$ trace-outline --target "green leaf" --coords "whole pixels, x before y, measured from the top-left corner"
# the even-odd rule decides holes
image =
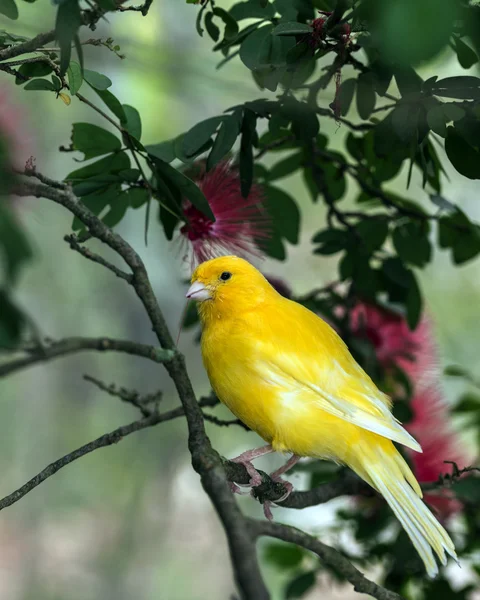
[[[410,270],[411,280],[409,287],[406,300],[407,320],[408,325],[411,330],[415,330],[420,320],[422,312],[422,298],[420,289],[416,278]]]
[[[286,251],[284,243],[280,235],[275,232],[268,237],[268,239],[262,239],[257,241],[258,245],[266,255],[280,261],[284,261],[286,257]]]
[[[108,90],[99,90],[94,88],[97,94],[116,117],[124,124],[127,120],[124,108],[118,99]]]
[[[442,105],[436,105],[429,109],[427,115],[427,121],[429,128],[442,137],[446,137],[447,131],[447,124],[448,120],[444,112]]]
[[[239,55],[242,62],[251,70],[255,70],[264,67],[268,64],[271,41],[272,25],[268,25],[257,29],[245,38],[240,47],[240,51]]]
[[[145,146],[145,148],[148,154],[153,157],[158,158],[163,161],[169,163],[173,161],[176,157],[175,155],[174,142],[173,140],[169,140],[157,144]]]
[[[146,188],[142,188],[134,187],[136,188],[131,188],[122,193],[122,194],[126,196],[126,201],[131,207],[135,209],[140,207],[144,205],[148,200],[150,196],[149,192]]]
[[[107,173],[119,173],[129,168],[131,163],[128,155],[124,152],[119,152],[105,157],[97,161],[70,173],[64,179],[73,183]]]
[[[272,186],[264,186],[265,195],[264,204],[272,220],[272,225],[279,235],[293,244],[297,244],[299,240],[300,222],[300,212],[296,203],[289,195],[280,189]]]
[[[470,393],[464,393],[461,397],[457,404],[453,407],[453,412],[457,414],[462,413],[470,413],[468,412],[478,413],[480,410],[480,396],[476,394]]]
[[[407,66],[395,69],[394,74],[396,82],[402,97],[404,97],[421,91],[422,85],[422,80],[413,68]]]
[[[217,26],[213,21],[213,12],[208,12],[205,17],[205,26],[209,35],[214,42],[218,41],[220,34],[220,30]]]
[[[207,171],[211,170],[232,148],[241,130],[243,111],[238,109],[230,115],[224,118],[223,119],[210,152],[207,158],[207,163],[206,167]]]
[[[267,2],[266,1],[262,7],[258,1],[259,0],[250,0],[246,1],[240,2],[231,7],[229,11],[230,16],[237,21],[250,18],[258,18],[263,19],[268,18],[272,18],[275,13],[274,5]]]
[[[161,179],[165,180],[178,190],[181,196],[186,198],[199,210],[212,221],[215,221],[215,217],[204,195],[195,183],[179,171],[172,167],[167,163],[157,158],[155,161],[156,170]]]
[[[18,9],[14,0],[0,0],[0,13],[3,14],[10,19],[14,20],[18,19],[19,14]]]
[[[91,178],[78,182],[73,185],[73,190],[76,195],[82,197],[95,193],[99,193],[107,188],[114,183],[120,183],[121,179],[118,175],[106,173],[103,173]]]
[[[119,151],[122,145],[120,139],[108,131],[95,125],[87,123],[76,123],[73,125],[72,138],[72,142],[74,149],[84,153],[85,159],[89,159],[98,156],[112,152]]]
[[[412,221],[397,225],[392,235],[393,244],[400,258],[405,262],[416,266],[423,267],[430,262],[432,253],[431,244],[428,235],[428,225],[424,222]]]
[[[265,548],[264,557],[267,562],[281,569],[285,569],[297,567],[302,561],[305,555],[304,551],[299,547],[293,544],[279,543],[271,543]]]
[[[51,75],[51,80],[54,86],[56,92],[60,92],[60,91],[62,88],[62,83],[60,79],[54,74]]]
[[[106,225],[111,228],[115,227],[124,217],[129,206],[127,193],[117,195],[115,201],[110,203],[110,209],[102,218],[102,222]]]
[[[383,60],[404,65],[414,65],[433,58],[448,44],[455,21],[459,17],[457,0],[403,0],[395,3],[377,1],[370,4],[372,8],[371,23],[369,29],[381,56]]]
[[[376,99],[373,76],[372,73],[362,73],[358,78],[356,99],[358,112],[361,118],[365,120],[369,118],[375,107]]]
[[[436,81],[432,88],[433,94],[444,97],[463,99],[480,99],[480,78],[472,76],[455,76]]]
[[[241,140],[239,162],[240,177],[241,193],[244,198],[248,197],[253,181],[253,167],[254,163],[253,156],[253,143],[256,133],[256,124],[257,116],[250,110],[245,108],[241,128]]]
[[[92,194],[82,198],[83,204],[92,211],[95,215],[100,216],[110,204],[111,207],[116,202],[122,190],[118,184],[114,184],[98,193]],[[81,231],[85,229],[84,225],[76,216],[73,220],[72,227],[73,231]]]
[[[305,593],[313,587],[315,583],[315,571],[309,571],[296,577],[287,584],[285,590],[285,599],[289,600],[301,598],[303,597]]]
[[[462,264],[476,257],[480,252],[480,227],[472,225],[470,229],[462,233],[453,246],[453,251],[452,253],[454,264]]]
[[[455,36],[454,39],[454,44],[458,59],[460,64],[464,69],[468,69],[479,61],[478,57],[475,51],[469,47],[466,43],[462,41],[459,37]]]
[[[122,107],[124,111],[126,118],[124,125],[129,134],[133,136],[136,140],[140,141],[142,132],[142,128],[141,119],[137,109],[132,106],[123,103]]]
[[[465,109],[458,106],[453,103],[445,103],[442,107],[445,115],[448,121],[457,121],[465,117]]]
[[[12,284],[16,281],[18,275],[26,262],[32,258],[33,254],[31,246],[22,228],[18,222],[9,204],[3,198],[0,202],[0,251],[5,267],[8,283]]]
[[[23,314],[11,300],[6,290],[0,288],[0,347],[8,348],[13,347],[20,341],[21,336],[25,323],[25,319]]]
[[[388,227],[388,221],[381,217],[367,217],[358,224],[355,228],[362,241],[363,247],[368,254],[371,254],[382,247],[387,237],[389,228]]]
[[[465,501],[470,502],[477,506],[480,501],[480,478],[471,476],[460,479],[453,484],[453,490],[458,498]]]
[[[160,205],[159,208],[159,214],[158,212],[159,220],[163,227],[166,239],[170,241],[173,239],[173,235],[177,226],[179,222],[179,218],[174,214],[165,208],[165,206]],[[175,209],[175,205],[170,208]]]
[[[84,69],[83,72],[83,76],[85,80],[90,86],[96,90],[102,91],[107,89],[112,86],[112,81],[106,76],[95,71]]]
[[[292,130],[298,139],[302,139],[309,140],[317,135],[319,131],[319,125],[317,113],[310,105],[305,102],[300,102],[293,98],[289,98],[281,108],[281,114],[287,117],[292,122]]]
[[[447,136],[445,142],[445,150],[448,157],[457,171],[466,177],[473,179],[480,179],[480,153],[473,147],[458,133],[454,127],[451,126],[447,128]]]
[[[59,6],[56,19],[55,34],[61,50],[60,61],[60,72],[62,76],[65,75],[69,65],[71,56],[71,46],[79,28],[83,23],[78,0],[64,0]]]
[[[417,105],[413,105],[409,103],[404,104],[400,104],[391,112],[391,120],[394,131],[403,142],[407,142],[412,140],[416,134],[418,128],[419,108]]]
[[[44,62],[35,62],[33,63],[26,63],[21,65],[18,70],[18,73],[22,75],[26,78],[42,77],[48,75],[52,72],[52,67],[48,63]],[[17,76],[14,82],[18,85],[25,83],[25,79]]]
[[[35,79],[26,83],[24,89],[34,91],[55,91],[55,87],[51,81],[43,79]]]
[[[70,91],[71,95],[76,95],[76,94],[82,86],[83,80],[82,70],[80,64],[74,61],[71,61],[67,70],[67,74]]]
[[[340,109],[340,114],[343,116],[347,115],[348,112],[353,99],[357,83],[355,79],[351,78],[342,82],[341,84],[336,98],[337,104]]]
[[[311,34],[313,30],[311,26],[306,24],[293,22],[282,22],[273,30],[272,34],[278,36],[288,36],[306,34]]]
[[[214,6],[212,9],[215,16],[217,16],[221,18],[225,24],[224,39],[228,41],[234,39],[237,35],[239,31],[238,25],[236,21],[227,11],[222,8],[218,6]]]
[[[182,144],[184,152],[186,156],[194,156],[210,139],[224,119],[226,117],[220,116],[216,116],[205,120],[198,123],[185,133]]]
[[[268,173],[267,179],[270,181],[273,181],[290,175],[296,171],[300,168],[304,161],[304,156],[303,152],[298,152],[289,156],[273,165]]]
[[[339,252],[345,249],[348,245],[350,241],[350,236],[347,231],[336,229],[327,229],[314,235],[311,241],[315,244],[320,244],[320,247],[314,249],[314,254],[331,255]]]

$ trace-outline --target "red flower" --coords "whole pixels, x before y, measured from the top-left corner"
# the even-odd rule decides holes
[[[25,116],[18,107],[18,103],[8,96],[4,88],[0,92],[0,162],[3,168],[12,168],[22,169],[25,165],[25,163],[32,153],[32,142],[25,128]]]
[[[417,387],[439,376],[435,369],[438,364],[436,348],[428,319],[424,317],[414,331],[410,330],[404,317],[400,314],[386,308],[371,304],[363,303],[358,303],[350,313],[350,325],[353,332],[359,337],[367,338],[374,346],[377,358],[384,368],[395,365],[404,370]]]
[[[460,469],[467,465],[465,453],[457,436],[450,426],[449,420],[448,409],[444,402],[438,389],[434,384],[414,396],[411,403],[414,416],[412,420],[406,425],[406,429],[418,440],[422,447],[423,453],[410,452],[410,456],[415,474],[420,483],[436,482],[440,475],[451,474],[453,466],[444,462],[449,461],[455,462]],[[425,495],[425,500],[437,513],[440,518],[444,519],[460,510],[463,506],[455,497],[451,490],[444,488],[439,489]]]
[[[197,184],[204,194],[216,219],[214,223],[187,200],[183,204],[183,211],[186,222],[180,229],[180,233],[190,243],[193,263],[199,263],[214,257],[226,254],[234,254],[247,258],[261,255],[257,240],[267,237],[267,227],[268,219],[262,211],[262,203],[263,197],[261,188],[254,184],[247,199],[242,197],[238,170],[230,162],[224,161],[206,173],[204,163],[196,166],[200,168],[195,178]]]
[[[461,442],[451,427],[448,408],[443,399],[438,384],[440,374],[436,349],[430,322],[425,316],[414,331],[410,330],[403,316],[390,310],[372,304],[358,303],[350,313],[350,325],[353,332],[358,336],[366,338],[373,344],[378,360],[386,370],[395,365],[403,369],[409,377],[414,390],[411,406],[413,418],[405,427],[418,441],[422,447],[423,453],[409,452],[415,474],[420,483],[436,482],[440,476],[451,472],[451,466],[443,461],[453,461],[461,468],[468,464],[466,454]],[[460,510],[462,506],[449,489],[441,489],[425,495],[425,500],[437,513],[442,520]]]

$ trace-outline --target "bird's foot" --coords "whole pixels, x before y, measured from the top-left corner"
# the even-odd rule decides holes
[[[286,490],[285,494],[273,502],[268,500],[263,503],[263,508],[265,517],[270,521],[273,521],[273,517],[272,508],[277,506],[277,504],[283,501],[292,493],[293,489],[293,485],[289,482],[280,478],[279,476],[275,476],[271,478],[276,482],[281,483],[285,486]]]
[[[243,489],[235,483],[234,482],[230,482],[229,484],[231,492],[235,494],[242,495],[249,495],[250,493],[250,491],[241,490]]]
[[[272,476],[272,479],[276,482],[283,484],[283,485],[286,489],[286,491],[284,495],[283,495],[274,502],[277,503],[284,501],[292,492],[294,490],[293,485],[289,482],[280,478],[281,477],[277,477],[273,478]]]
[[[255,468],[253,464],[249,461],[244,459],[241,454],[239,457],[232,459],[232,462],[235,462],[244,466],[251,478],[248,484],[251,487],[256,487],[262,483],[262,478],[258,471]]]

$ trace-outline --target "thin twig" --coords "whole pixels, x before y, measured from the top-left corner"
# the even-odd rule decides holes
[[[226,426],[237,425],[241,427],[247,431],[251,431],[252,430],[239,419],[233,419],[227,420],[221,419],[213,415],[203,412],[203,418],[208,421],[218,426]]]
[[[83,377],[84,380],[94,384],[96,386],[101,390],[112,396],[120,398],[124,402],[130,404],[139,409],[144,418],[148,417],[152,414],[157,411],[158,404],[162,398],[163,392],[159,391],[153,394],[142,396],[135,390],[128,390],[122,387],[118,388],[115,384],[106,384],[100,380],[92,376],[85,374]],[[152,404],[156,405],[153,411],[147,406]]]
[[[154,347],[130,341],[112,339],[105,337],[95,338],[73,337],[57,341],[47,343],[39,347],[31,348],[28,355],[15,360],[10,361],[0,365],[0,377],[4,377],[12,374],[22,369],[57,358],[83,351],[93,350],[98,351],[109,351],[125,353],[149,359],[157,363],[164,363],[172,360],[175,355],[174,351]]]
[[[401,596],[380,586],[367,578],[346,558],[338,551],[320,541],[314,537],[296,528],[282,524],[265,521],[251,520],[247,523],[253,535],[257,537],[265,536],[272,537],[300,546],[316,554],[323,562],[331,567],[353,585],[355,591],[369,595],[379,600],[402,600]]]
[[[65,241],[70,245],[70,248],[76,251],[89,260],[90,260],[103,266],[112,272],[118,277],[126,281],[131,284],[132,282],[132,275],[125,272],[118,268],[114,265],[107,261],[102,257],[92,252],[92,251],[78,243],[78,238],[73,234],[63,236]]]
[[[55,38],[55,30],[40,34],[28,41],[18,44],[13,45],[6,49],[0,50],[0,61],[15,57],[24,54],[32,52],[48,43],[52,42]]]

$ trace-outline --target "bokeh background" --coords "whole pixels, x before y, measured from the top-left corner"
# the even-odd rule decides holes
[[[64,469],[0,515],[0,600],[126,600],[134,597],[140,600],[228,600],[234,589],[224,534],[188,460],[185,423],[181,419],[132,435],[116,446],[94,452]],[[202,120],[242,101],[269,95],[258,90],[238,58],[217,71],[218,56],[211,53],[211,40],[196,35],[195,19],[198,8],[179,0],[155,1],[146,19],[138,13],[110,14],[90,37],[113,38],[126,57],[123,61],[106,48],[85,46],[86,66],[111,77],[115,96],[139,109],[143,123],[143,143],[156,143],[175,136]],[[8,494],[56,458],[138,416],[134,409],[103,393],[82,379],[85,373],[147,394],[162,389],[165,410],[178,402],[164,369],[128,356],[90,353],[67,358],[20,372],[0,382],[0,497]],[[15,199],[22,222],[34,242],[35,260],[24,272],[16,296],[44,335],[55,339],[76,335],[128,338],[147,343],[154,341],[149,324],[132,290],[122,281],[71,251],[62,239],[72,223],[68,213],[45,199]],[[446,252],[437,252],[434,262],[423,272],[421,281],[435,328],[442,364],[460,363],[475,373],[480,365],[479,349],[480,261],[454,269]],[[57,151],[60,145],[68,145],[73,120],[104,124],[92,110],[74,99],[69,107],[52,94],[21,90],[2,72],[0,88],[4,99],[1,119],[15,119],[17,135],[21,136],[23,160],[33,154],[39,171],[59,179],[75,168],[74,155]],[[143,240],[144,214],[131,211],[118,230],[137,248],[144,259],[171,331],[177,333],[184,305],[185,279],[189,273],[178,244],[167,244],[161,228],[153,220],[147,248]],[[292,177],[279,182],[294,195],[302,210],[302,243],[289,249],[286,263],[264,260],[257,264],[266,273],[280,275],[300,294],[335,278],[336,260],[311,254],[310,237],[326,223],[323,205],[312,205],[300,178]],[[277,509],[275,518],[298,525],[336,544],[344,534],[334,528],[334,508],[346,501],[340,499],[328,505],[296,512]],[[21,3],[18,22],[0,18],[0,28],[30,37],[53,28],[56,7],[47,2]],[[479,220],[478,185],[450,169],[444,196],[459,204],[474,220]],[[228,457],[260,444],[255,435],[236,428],[221,428],[206,424],[216,449]],[[179,348],[185,353],[196,392],[201,395],[210,391],[193,330],[181,333]],[[423,76],[466,74],[448,49],[420,71]],[[307,599],[354,596],[352,590],[321,581]],[[407,193],[405,172],[400,174],[389,186],[425,203],[427,198],[415,176]],[[276,598],[280,598],[284,577],[264,560],[263,566]],[[347,131],[332,121],[322,121],[321,127],[339,147]],[[465,385],[458,381],[441,381],[447,399],[454,402]],[[245,511],[260,516],[261,507],[247,497],[240,500]],[[268,457],[259,466],[276,467],[281,457]],[[323,92],[326,107],[333,99],[333,89]],[[476,452],[475,442],[464,435],[473,457]],[[468,570],[461,574],[452,566],[454,578],[468,578]],[[301,488],[303,478],[297,473],[291,481]]]

